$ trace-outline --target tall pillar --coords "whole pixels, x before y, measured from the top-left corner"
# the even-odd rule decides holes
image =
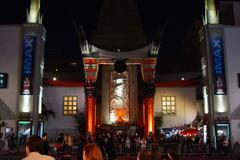
[[[83,58],[84,68],[86,83],[85,89],[86,99],[86,133],[90,133],[93,134],[95,133],[96,121],[96,83],[95,83],[97,78],[98,68],[98,63],[97,59],[89,56],[87,56]]]
[[[31,129],[32,133],[30,134],[38,134],[37,127],[38,129],[39,114],[41,114],[42,102],[42,88],[43,90],[42,84],[44,64],[44,46],[46,34],[46,31],[43,25],[39,24],[23,24],[22,30],[23,32],[23,47],[22,56],[21,73],[21,77],[19,89],[18,112],[19,120],[24,120],[31,121],[32,125]]]
[[[155,75],[155,70],[157,59],[156,57],[149,57],[142,60],[141,66],[142,74],[144,82],[144,96],[145,94],[144,101],[144,133],[146,137],[149,133],[154,134],[154,101],[155,87],[154,83]]]
[[[146,95],[144,101],[144,117],[145,115],[144,120],[144,135],[146,136],[151,133],[152,134],[154,134],[154,96],[155,90],[154,83],[150,82],[143,84],[145,85],[145,89],[144,94]]]
[[[214,25],[210,24],[205,26],[204,26],[200,32],[201,41],[202,57],[201,59],[202,63],[203,81],[204,99],[205,103],[204,104],[205,112],[208,116],[208,121],[207,134],[211,141],[212,147],[217,148],[217,140],[219,135],[218,130],[223,130],[226,134],[225,136],[229,139],[231,138],[230,131],[229,113],[230,109],[228,95],[226,74],[225,71],[225,61],[224,26],[220,25]]]
[[[86,95],[86,112],[85,110],[86,114],[86,133],[95,134],[96,118],[96,107],[95,90],[96,92],[95,88],[94,83],[93,85],[90,81],[89,83],[87,83],[85,87]]]

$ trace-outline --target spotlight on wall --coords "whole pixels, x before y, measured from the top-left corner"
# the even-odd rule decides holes
[[[126,69],[126,64],[124,60],[117,60],[114,64],[114,70],[119,73],[121,73],[125,71]]]

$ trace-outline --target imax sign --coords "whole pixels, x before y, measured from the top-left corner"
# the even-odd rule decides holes
[[[222,42],[220,38],[214,38],[216,39],[212,39],[213,55],[214,64],[214,68],[215,74],[223,74],[223,61]]]
[[[32,74],[33,66],[34,57],[35,47],[35,39],[37,38],[30,36],[24,38],[24,43],[23,60],[23,74],[27,75],[31,75]]]
[[[225,73],[224,56],[223,39],[223,38],[218,36],[214,36],[210,38],[211,42],[212,54],[213,64],[214,78],[215,90],[215,94],[226,94],[226,84]]]
[[[35,51],[36,43],[36,36],[24,36],[23,41],[23,49],[22,66],[21,78],[20,93],[22,95],[29,95],[33,94],[33,86],[34,68]]]

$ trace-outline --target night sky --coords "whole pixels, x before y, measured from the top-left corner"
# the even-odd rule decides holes
[[[137,5],[145,33],[149,42],[153,40],[161,32],[159,37],[161,42],[161,48],[158,56],[159,62],[158,72],[177,72],[181,67],[183,71],[199,70],[199,56],[199,48],[198,44],[191,44],[193,43],[197,43],[196,31],[194,29],[197,23],[201,27],[202,15],[204,12],[204,0],[185,0],[181,1],[171,0],[162,1],[158,0],[137,0]],[[52,51],[59,51],[64,56],[72,58],[76,57],[77,58],[81,57],[80,52],[78,38],[73,23],[79,24],[83,26],[86,32],[88,40],[90,39],[96,29],[97,19],[101,9],[103,0],[70,0],[66,1],[50,0],[41,0],[42,6],[41,11],[43,14],[43,23],[47,30],[46,49],[45,53],[47,58]],[[0,2],[0,24],[20,24],[26,22],[26,8],[29,4],[30,0],[7,0]],[[191,66],[186,66],[187,57],[197,57],[196,64],[193,60]],[[169,63],[164,63],[167,61],[172,61]],[[195,55],[191,56],[193,51]]]

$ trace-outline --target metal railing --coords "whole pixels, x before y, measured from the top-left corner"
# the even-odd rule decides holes
[[[115,147],[115,152],[118,154],[132,153],[136,153],[142,150],[153,151],[159,152],[162,153],[166,153],[173,152],[177,154],[180,153],[210,153],[209,146],[210,145],[205,144],[201,145],[197,144],[190,144],[182,145],[178,143],[151,143],[146,145],[146,147],[142,147],[145,149],[142,149],[141,144],[131,143],[130,146],[123,144],[118,143]]]
[[[205,154],[212,153],[240,153],[240,150],[235,151],[231,145],[227,147],[226,147],[220,144],[218,144],[216,149],[212,147],[211,148],[211,144],[198,144],[192,143],[188,144],[168,142],[160,143],[147,143],[145,147],[142,147],[141,144],[136,143],[132,143],[129,145],[125,145],[125,143],[119,143],[115,142],[112,147],[113,147],[114,151],[116,154],[137,153],[142,150],[152,151],[156,151],[162,153],[164,153],[173,152],[177,154],[186,153],[207,153]],[[8,147],[10,152],[25,152],[25,141],[21,141],[18,140],[14,141],[9,141],[8,143]],[[54,153],[58,153],[62,150],[58,149],[61,148],[61,144],[58,144],[59,147],[55,147],[57,146],[55,142],[56,141],[49,141],[50,148],[51,148],[50,152]],[[83,147],[84,144],[80,144],[77,142],[73,142],[72,151],[73,153],[77,153],[80,152]]]
[[[211,157],[220,157],[223,155],[229,155],[226,157],[232,157],[236,159],[240,156],[240,151],[239,149],[236,153],[232,148],[230,144],[227,148],[223,147],[223,145],[219,144],[216,149],[213,149],[210,144],[197,144],[193,143],[187,144],[174,143],[170,142],[158,143],[148,143],[147,142],[146,147],[141,146],[141,144],[137,143],[132,143],[129,145],[124,144],[126,143],[117,143],[117,142],[110,146],[113,150],[114,148],[114,153],[118,157],[125,157],[128,155],[132,155],[132,157],[136,157],[137,153],[141,151],[142,150],[146,150],[152,152],[158,152],[163,154],[161,155],[165,155],[168,153],[173,153],[179,156],[180,157],[200,157],[203,155],[205,155],[207,159],[211,159]],[[0,160],[10,160],[21,159],[26,156],[25,155],[25,142],[23,141],[14,141],[9,143],[12,148],[13,155],[12,153],[0,156]],[[82,152],[81,151],[83,147],[83,144],[80,144],[74,141],[73,145],[72,156],[72,160],[78,159],[78,157],[82,156]],[[54,141],[50,141],[49,145],[50,144],[51,149],[50,154],[58,160],[60,160],[63,154],[63,150],[57,150],[56,148],[56,144]],[[107,155],[109,156],[109,150],[105,149]],[[101,146],[103,145],[98,145]]]
[[[9,151],[10,152],[25,152],[25,150],[26,142],[23,140],[15,140],[13,141],[8,141],[7,143]]]

